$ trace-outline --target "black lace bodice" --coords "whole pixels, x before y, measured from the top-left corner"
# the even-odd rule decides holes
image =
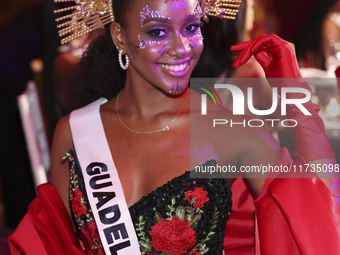
[[[223,240],[226,222],[231,209],[231,191],[222,178],[213,178],[209,179],[205,178],[197,179],[190,178],[190,172],[187,172],[182,175],[171,180],[142,198],[136,203],[129,208],[132,220],[138,237],[141,253],[146,255],[167,254],[183,255],[222,254],[223,246]],[[65,158],[68,158],[71,164],[70,177],[70,198],[71,208],[81,236],[87,254],[105,254],[101,244],[95,222],[87,197],[81,170],[75,154],[70,151]],[[203,165],[216,165],[216,161],[212,160]]]

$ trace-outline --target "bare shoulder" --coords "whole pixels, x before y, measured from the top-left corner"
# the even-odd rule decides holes
[[[63,117],[58,123],[55,130],[53,140],[52,146],[52,150],[57,151],[61,150],[65,150],[64,153],[70,150],[70,149],[74,149],[72,138],[71,130],[69,120],[69,115]]]
[[[69,172],[69,162],[62,160],[62,157],[65,156],[65,153],[72,149],[74,149],[69,121],[69,114],[60,120],[57,125],[55,131],[52,144],[51,153],[51,162],[50,181],[52,185],[56,188],[64,203],[69,210],[68,202]]]

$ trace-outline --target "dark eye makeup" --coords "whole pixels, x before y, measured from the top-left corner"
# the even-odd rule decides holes
[[[167,29],[163,27],[154,27],[156,28],[152,28],[146,31],[146,33],[150,38],[157,39],[163,39],[167,38],[169,34],[168,29]],[[203,26],[203,21],[199,21],[197,22],[191,23],[185,26],[183,30],[184,35],[188,35],[189,36],[196,33],[198,29],[199,28]]]

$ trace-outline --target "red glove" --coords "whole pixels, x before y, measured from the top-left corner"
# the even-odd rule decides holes
[[[340,211],[331,194],[319,178],[297,178],[289,179],[281,178],[271,179],[267,178],[260,197],[255,202],[257,218],[255,240],[256,254],[283,254],[340,254]],[[267,78],[286,78],[284,79],[268,80],[271,85],[277,87],[292,87],[305,88],[311,92],[311,89],[307,83],[302,82],[294,51],[294,45],[281,39],[272,33],[271,35],[263,35],[254,40],[242,43],[232,47],[231,50],[241,52],[234,62],[233,67],[237,68],[246,63],[252,55],[256,58],[263,68]],[[320,107],[309,101],[302,105],[313,115],[305,115],[294,105],[287,105],[287,118],[296,120],[299,124],[293,128],[296,144],[297,159],[294,163],[297,164],[309,162],[317,159],[334,157],[331,147],[324,134],[324,125],[318,114]],[[291,157],[285,147],[275,165],[292,165]],[[289,98],[300,98],[302,93],[288,93]],[[228,238],[225,243],[225,248],[239,248],[235,245],[231,246],[227,241],[233,240]],[[240,251],[245,251],[245,247],[240,246]],[[234,254],[244,254],[239,252]],[[241,240],[249,240],[245,238]]]
[[[300,78],[302,77],[300,73],[297,61],[295,55],[295,47],[292,43],[285,41],[274,34],[268,35],[262,35],[254,40],[243,42],[238,44],[231,47],[231,51],[236,52],[241,52],[235,60],[233,64],[233,68],[237,68],[244,64],[253,56],[254,56],[261,65],[265,72],[267,78]],[[269,53],[271,57],[268,55]]]
[[[268,81],[272,86],[279,87],[295,87],[307,89],[312,93],[310,86],[306,82],[302,82],[300,73],[295,55],[295,48],[293,44],[283,40],[274,34],[268,35],[260,35],[257,39],[241,43],[232,47],[230,50],[240,52],[240,53],[233,63],[233,67],[236,68],[244,64],[253,56],[260,63],[264,70],[267,78],[287,78],[285,79],[272,79]],[[294,119],[299,124],[293,129],[296,147],[296,155],[300,162],[305,163],[318,159],[325,158],[335,158],[330,145],[325,135],[325,131],[323,122],[318,114],[320,106],[309,101],[302,105],[313,115],[304,115],[296,106],[291,104],[287,105],[287,109],[286,113],[288,119]],[[298,93],[288,93],[286,98],[300,98],[304,94]]]

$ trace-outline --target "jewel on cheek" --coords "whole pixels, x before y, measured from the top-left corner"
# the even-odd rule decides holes
[[[203,36],[202,35],[201,30],[202,29],[198,28],[196,33],[190,37],[189,36],[189,40],[193,41],[196,40],[203,40]]]
[[[160,42],[154,41],[143,40],[141,36],[139,34],[138,36],[139,44],[139,48],[142,49],[143,49],[147,46],[151,46],[156,44],[160,44]]]

